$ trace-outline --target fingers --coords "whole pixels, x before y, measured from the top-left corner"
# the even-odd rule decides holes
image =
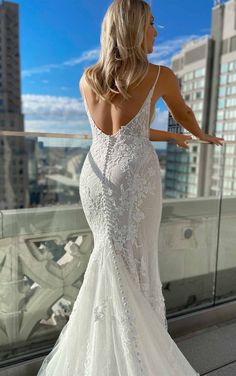
[[[208,141],[210,144],[223,145],[222,141],[224,141],[224,138],[217,137],[209,135],[208,135],[209,137],[205,140]]]
[[[186,149],[189,149],[189,145],[187,144],[180,144],[182,145],[179,144],[175,145],[179,148],[180,147],[182,147]]]

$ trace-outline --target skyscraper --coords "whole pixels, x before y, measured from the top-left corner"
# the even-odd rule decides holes
[[[24,131],[24,118],[21,107],[21,91],[20,68],[19,35],[19,8],[18,4],[6,1],[1,1],[0,4],[0,130],[20,131]],[[27,158],[25,144],[25,140],[20,137],[0,136],[0,209],[15,208],[24,207],[27,201],[27,186]]]

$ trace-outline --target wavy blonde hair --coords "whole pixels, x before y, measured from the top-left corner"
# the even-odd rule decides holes
[[[143,0],[114,0],[107,10],[102,23],[100,41],[101,45],[100,56],[97,63],[84,69],[85,78],[89,85],[96,94],[97,98],[112,103],[111,100],[115,95],[120,94],[127,100],[131,97],[127,91],[128,87],[135,82],[138,84],[143,80],[148,71],[147,46],[145,37],[150,19],[151,10],[149,4]]]

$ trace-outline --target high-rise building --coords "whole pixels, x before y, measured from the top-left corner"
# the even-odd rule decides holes
[[[172,68],[179,80],[182,95],[185,101],[193,110],[200,127],[205,133],[212,134],[230,141],[236,141],[236,0],[231,0],[225,3],[216,0],[212,12],[212,20],[211,35],[191,41],[184,45],[180,53],[172,57]],[[189,152],[185,150],[177,150],[175,145],[168,143],[165,185],[165,193],[167,197],[192,197],[214,195],[218,195],[221,189],[220,178],[221,161],[220,154],[222,152],[221,147],[212,145],[194,144],[189,143]],[[226,148],[226,154],[224,159],[225,167],[223,194],[227,195],[236,194],[236,146],[228,144]],[[173,132],[188,133],[181,125],[176,123],[169,113],[168,130]]]
[[[21,113],[21,93],[20,70],[19,34],[18,4],[4,1],[0,1],[0,39],[1,47],[0,51],[1,61],[1,72],[0,79],[1,94],[0,109],[1,113],[9,113],[9,120],[14,122],[9,126],[14,129],[23,130],[23,117]],[[20,117],[21,122],[18,121]]]
[[[22,113],[21,102],[20,56],[19,47],[19,5],[8,1],[0,1],[0,130],[20,131],[24,131],[24,117]],[[0,209],[17,208],[24,207],[28,200],[28,182],[27,173],[28,165],[25,144],[25,140],[20,137],[0,136]]]

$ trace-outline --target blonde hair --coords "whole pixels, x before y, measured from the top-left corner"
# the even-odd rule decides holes
[[[149,4],[143,0],[114,0],[107,10],[102,23],[100,41],[101,45],[100,56],[98,62],[92,66],[85,68],[84,73],[86,80],[98,98],[110,102],[115,95],[120,94],[127,100],[131,97],[127,91],[128,87],[133,83],[137,81],[137,85],[143,80],[148,71],[147,46],[145,37],[147,30],[151,12]]]

